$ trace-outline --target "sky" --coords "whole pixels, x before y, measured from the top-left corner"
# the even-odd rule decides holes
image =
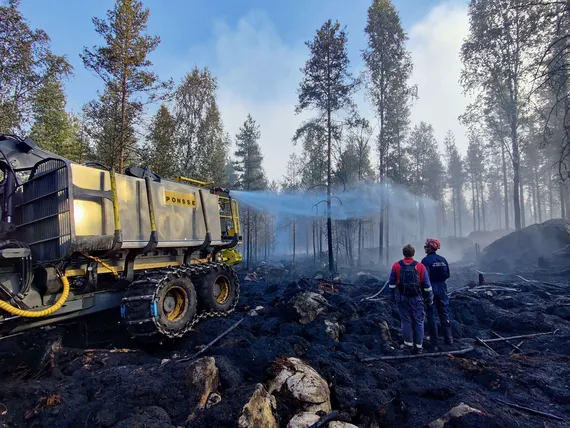
[[[163,78],[173,78],[177,83],[195,66],[208,68],[218,80],[218,101],[226,130],[233,138],[249,113],[260,126],[261,136],[260,143],[264,157],[264,166],[269,179],[280,181],[286,172],[287,159],[291,153],[301,151],[290,140],[304,117],[293,112],[298,100],[297,90],[301,77],[300,69],[308,58],[308,50],[304,42],[313,38],[317,29],[328,19],[337,20],[347,28],[349,57],[353,74],[358,75],[363,68],[361,52],[366,46],[365,27],[370,0],[296,0],[278,1],[256,0],[144,0],[144,5],[150,9],[148,32],[161,37],[161,43],[150,57],[154,70]],[[467,0],[393,0],[399,11],[404,29],[409,35],[408,48],[412,55],[414,70],[411,83],[418,85],[419,97],[412,110],[412,125],[424,121],[432,124],[441,147],[447,130],[453,130],[460,151],[465,152],[467,147],[466,131],[457,121],[467,104],[459,82],[461,67],[459,56],[460,47],[468,31]],[[49,34],[53,53],[66,56],[74,68],[74,75],[66,84],[69,109],[79,113],[83,104],[95,98],[102,87],[101,81],[90,71],[85,69],[79,56],[85,46],[92,47],[103,43],[92,25],[92,16],[104,17],[107,10],[113,7],[114,0],[56,0],[21,0],[21,10],[33,28],[41,28]],[[361,113],[375,123],[373,111],[361,92],[355,99]]]

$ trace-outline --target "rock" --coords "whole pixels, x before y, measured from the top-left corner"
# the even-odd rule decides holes
[[[255,428],[259,427],[268,428],[279,428],[274,413],[276,406],[275,397],[268,392],[262,384],[257,384],[254,392],[248,403],[243,407],[241,416],[239,417],[238,424],[238,428]]]
[[[298,315],[300,324],[306,324],[314,320],[319,315],[325,312],[329,304],[325,297],[313,292],[307,291],[298,294],[292,298],[289,304],[292,305]]]
[[[203,357],[196,361],[189,364],[186,368],[185,375],[191,388],[195,391],[197,398],[196,402],[191,402],[191,408],[196,409],[187,418],[188,422],[196,418],[196,410],[205,409],[212,393],[216,393],[220,385],[219,371],[216,365],[214,357]],[[214,397],[213,402],[216,402]]]
[[[341,331],[341,327],[337,321],[324,320],[326,327],[325,333],[329,335],[334,341],[338,342],[340,338]]]
[[[286,428],[309,428],[321,419],[321,417],[314,413],[307,412],[303,412],[296,415],[291,419]],[[344,422],[337,421],[333,421],[326,424],[330,428],[359,428],[352,424]]]
[[[213,392],[209,396],[205,407],[209,409],[210,408],[220,403],[222,399],[221,395],[218,393],[217,392]]]
[[[244,278],[245,281],[256,282],[258,282],[260,279],[257,273],[255,272],[248,272]]]
[[[269,384],[268,391],[273,394],[277,395],[281,394],[292,397],[296,401],[297,408],[306,412],[315,413],[319,411],[323,411],[327,413],[331,411],[330,392],[327,382],[311,367],[299,359],[292,357],[284,359],[280,359],[274,365],[275,377]]]
[[[320,416],[314,413],[304,412],[294,416],[290,421],[287,426],[287,428],[308,428],[320,420]]]
[[[388,344],[392,343],[392,340],[389,326],[387,322],[388,321],[382,320],[379,325],[380,333],[382,339],[384,343]]]
[[[331,428],[358,428],[358,426],[345,422],[337,421],[333,421],[328,424],[328,427]]]
[[[483,412],[477,409],[471,407],[461,402],[459,405],[453,408],[447,413],[438,419],[432,422],[427,426],[430,428],[442,428],[449,422],[453,419],[457,419],[462,417],[471,413],[475,413],[482,416],[486,416]]]
[[[169,415],[163,408],[156,406],[152,406],[141,410],[141,412],[121,421],[113,426],[113,428],[128,428],[133,427],[158,428],[164,428],[173,427]]]

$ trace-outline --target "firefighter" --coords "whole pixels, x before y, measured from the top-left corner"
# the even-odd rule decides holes
[[[429,305],[433,303],[433,293],[425,267],[420,263],[414,260],[415,249],[409,244],[403,248],[403,254],[404,258],[393,265],[389,281],[391,294],[391,301],[396,303],[396,289],[398,292],[398,308],[401,321],[401,325],[404,342],[401,348],[407,351],[411,351],[415,354],[423,353],[424,323],[425,310],[424,307],[424,300]]]
[[[427,255],[422,259],[422,263],[427,269],[430,282],[433,288],[434,298],[435,305],[428,305],[426,309],[428,333],[430,342],[435,346],[438,341],[438,328],[436,324],[436,311],[437,311],[444,335],[445,339],[445,343],[449,345],[453,344],[452,332],[450,320],[450,315],[449,300],[446,281],[450,276],[449,266],[447,260],[443,257],[436,253],[440,248],[440,243],[437,239],[428,238],[424,245],[424,249]]]

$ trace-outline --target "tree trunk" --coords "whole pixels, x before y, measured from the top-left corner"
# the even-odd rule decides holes
[[[505,229],[509,230],[509,209],[508,186],[507,167],[505,155],[505,148],[503,143],[501,142],[502,165],[503,177],[503,186],[504,198],[505,220]]]
[[[566,219],[566,207],[565,196],[564,183],[560,181],[559,185],[560,199],[560,217],[564,219],[565,217]]]
[[[307,218],[305,225],[306,246],[306,249],[305,254],[308,260],[309,254],[309,233],[308,235],[309,229],[309,221]]]
[[[554,218],[554,208],[553,189],[553,185],[552,174],[553,173],[549,172],[549,184],[548,188],[549,194],[549,218],[552,219]]]
[[[456,199],[456,194],[455,189],[452,189],[452,197],[453,217],[453,223],[454,237],[457,237],[457,218]]]
[[[483,226],[483,231],[486,231],[486,222],[485,207],[484,202],[485,204],[485,199],[483,189],[483,184],[481,181],[479,184],[480,189],[481,205],[482,220]]]
[[[524,203],[522,193],[519,193],[521,188],[522,188],[520,172],[520,155],[519,151],[516,124],[512,128],[511,133],[513,161],[512,159],[513,169],[513,203],[514,209],[515,229],[520,230],[524,221],[521,217]]]
[[[327,114],[328,141],[327,164],[327,230],[329,265],[329,270],[331,273],[335,271],[334,261],[332,233],[331,201],[332,192],[331,185],[331,155],[332,145],[331,112],[329,107]]]
[[[316,268],[316,264],[317,258],[316,253],[317,255],[316,238],[316,226],[315,219],[313,219],[312,224],[312,238],[313,250],[314,266],[315,270]]]
[[[472,201],[473,221],[473,231],[477,230],[477,225],[476,220],[477,216],[476,211],[477,210],[475,198],[475,187],[473,179],[471,181],[472,197]]]
[[[121,115],[121,121],[120,144],[119,173],[123,174],[124,168],[124,161],[126,144],[125,143],[126,114],[127,102],[127,77],[126,70],[123,70],[122,80],[122,84]]]
[[[386,195],[386,207],[385,211],[386,215],[386,264],[389,265],[390,263],[390,204],[389,193],[387,190]]]
[[[293,219],[292,226],[293,244],[293,258],[292,262],[294,266],[295,265],[296,259],[296,221],[297,220]]]
[[[567,182],[564,182],[564,199],[566,202],[566,219],[570,218],[570,198],[568,192],[568,186]]]
[[[247,221],[246,238],[247,244],[246,246],[247,250],[246,267],[249,271],[251,264],[251,233],[250,235],[251,227],[251,211],[249,207],[247,210]]]
[[[526,227],[525,203],[524,196],[524,190],[522,176],[521,174],[519,183],[520,193],[520,216],[521,224],[522,228]]]
[[[457,205],[458,219],[459,233],[459,237],[462,237],[462,210],[461,206],[462,196],[462,189],[461,187],[456,191]]]
[[[361,267],[362,253],[362,219],[358,219],[358,254],[357,267],[359,268]]]
[[[535,171],[536,189],[536,200],[538,215],[538,222],[542,224],[542,206],[540,194],[540,182],[539,178],[538,169],[539,168],[535,167]]]

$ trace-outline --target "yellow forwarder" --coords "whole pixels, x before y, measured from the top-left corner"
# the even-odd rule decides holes
[[[164,180],[147,169],[132,167],[118,175],[99,163],[75,164],[66,159],[38,149],[32,140],[0,134],[0,203],[0,334],[4,335],[111,308],[120,308],[123,323],[133,337],[148,341],[179,337],[191,329],[200,319],[227,315],[233,311],[239,299],[239,280],[231,266],[241,261],[241,255],[235,248],[241,240],[238,205],[225,189],[211,187],[212,183],[206,183],[182,177],[175,181]]]

